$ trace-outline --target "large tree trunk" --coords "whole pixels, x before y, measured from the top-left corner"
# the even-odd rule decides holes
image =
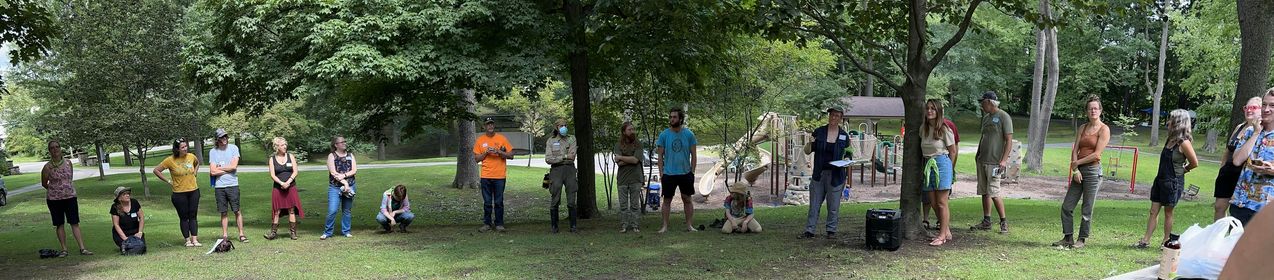
[[[1208,152],[1216,152],[1217,148],[1217,142],[1219,134],[1218,129],[1211,127],[1207,129],[1205,145],[1204,145],[1203,149]]]
[[[472,151],[476,141],[475,125],[475,121],[471,119],[464,119],[456,122],[456,133],[458,141],[457,148],[457,164],[456,171],[452,186],[456,188],[473,188],[477,186],[479,182],[479,171],[478,166],[474,159],[474,155],[469,151]],[[476,102],[475,91],[471,89],[466,89],[458,91],[462,95],[461,104],[469,113],[476,114]]]
[[[577,0],[567,0],[563,4],[565,18],[568,29],[567,39],[572,47],[568,55],[569,71],[571,82],[573,117],[576,130],[577,151],[578,185],[577,210],[580,218],[586,219],[598,216],[596,198],[593,136],[591,120],[591,107],[588,58],[584,19],[585,15],[581,1]]]
[[[1036,31],[1035,65],[1033,73],[1031,99],[1028,126],[1028,151],[1025,158],[1027,169],[1039,171],[1042,166],[1043,146],[1039,146],[1035,145],[1037,139],[1045,137],[1042,132],[1037,129],[1040,127],[1039,120],[1043,119],[1040,114],[1040,101],[1042,97],[1044,81],[1045,65],[1046,67],[1045,55],[1047,47],[1047,32],[1043,29]],[[1046,5],[1044,0],[1041,0],[1041,7]]]
[[[1032,104],[1036,109],[1031,115],[1028,130],[1028,143],[1027,164],[1028,169],[1039,171],[1042,167],[1042,157],[1046,142],[1046,136],[1051,120],[1051,116],[1056,96],[1059,79],[1059,69],[1057,35],[1055,27],[1051,26],[1039,32],[1043,40],[1043,52],[1037,55],[1037,61],[1042,59],[1038,56],[1043,55],[1043,68],[1046,78],[1042,87],[1043,94],[1038,101],[1038,105]],[[1044,17],[1052,18],[1051,7],[1048,0],[1040,0],[1039,8]],[[1037,48],[1040,42],[1037,37]],[[1037,65],[1037,71],[1041,65]]]
[[[1239,20],[1241,42],[1239,75],[1228,127],[1233,127],[1244,121],[1242,106],[1246,105],[1246,100],[1261,95],[1266,88],[1269,77],[1268,73],[1271,51],[1271,42],[1274,37],[1274,3],[1264,0],[1238,0],[1237,9]]]
[[[1157,76],[1157,83],[1152,98],[1153,102],[1150,141],[1149,145],[1152,147],[1158,146],[1160,125],[1161,100],[1164,86],[1164,82],[1166,55],[1168,45],[1169,21],[1165,18],[1162,22],[1162,26],[1161,43],[1159,49]]]

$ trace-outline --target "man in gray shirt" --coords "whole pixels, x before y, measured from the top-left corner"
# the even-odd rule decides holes
[[[238,185],[237,169],[240,158],[240,153],[238,147],[228,143],[228,135],[224,129],[218,128],[215,134],[215,147],[209,151],[209,169],[215,191],[215,196],[218,210],[221,214],[222,239],[228,237],[228,210],[235,213],[240,242],[249,242],[244,233],[243,220],[240,209],[240,193]]]

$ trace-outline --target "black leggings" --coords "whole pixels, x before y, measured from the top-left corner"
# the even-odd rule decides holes
[[[198,236],[197,214],[201,192],[197,189],[193,191],[181,193],[173,193],[171,197],[172,203],[180,219],[179,224],[183,237]]]

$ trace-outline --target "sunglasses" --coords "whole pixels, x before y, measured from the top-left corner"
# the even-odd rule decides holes
[[[1261,106],[1257,105],[1246,105],[1248,106],[1244,106],[1244,110],[1252,112],[1261,110]]]

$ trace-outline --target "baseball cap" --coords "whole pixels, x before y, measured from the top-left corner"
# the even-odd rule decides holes
[[[495,122],[496,121],[492,118],[486,118],[484,122],[484,124],[494,124]]]
[[[997,94],[993,91],[985,91],[979,101],[986,100],[994,100],[998,101],[998,97]]]
[[[220,138],[228,136],[228,134],[224,128],[218,128],[215,130],[215,134],[216,138]]]

